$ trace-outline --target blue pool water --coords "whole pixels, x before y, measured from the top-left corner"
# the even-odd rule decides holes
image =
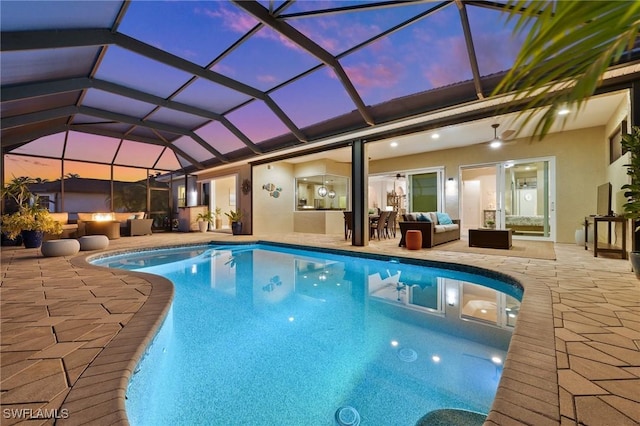
[[[362,425],[414,425],[425,413],[442,408],[455,408],[487,413],[494,398],[521,296],[518,286],[474,274],[389,261],[302,250],[295,248],[261,244],[255,245],[199,246],[135,253],[99,259],[94,264],[153,273],[169,278],[177,288],[172,308],[132,378],[127,393],[127,413],[132,425],[336,425],[336,414],[343,407],[354,407]],[[341,410],[345,424],[356,415],[350,410]]]

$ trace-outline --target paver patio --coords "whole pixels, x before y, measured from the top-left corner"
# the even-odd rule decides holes
[[[339,236],[292,234],[284,236],[234,236],[212,233],[172,233],[112,240],[110,250],[194,243],[215,240],[268,240],[373,252],[473,265],[508,274],[520,280],[525,287],[525,295],[494,405],[486,424],[640,425],[640,287],[626,260],[598,257],[576,245],[555,244],[557,261],[427,250],[409,251],[397,247],[397,240],[372,241],[367,248],[352,247]],[[58,415],[57,424],[125,424],[124,395],[130,373],[171,299],[172,285],[162,278],[89,266],[83,261],[86,251],[70,258],[44,258],[37,249],[2,247],[1,330],[0,348],[2,424],[18,424],[29,418],[28,424],[53,424],[52,415]]]

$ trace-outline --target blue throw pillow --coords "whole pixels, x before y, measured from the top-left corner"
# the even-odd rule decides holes
[[[425,215],[422,213],[421,213],[417,215],[417,221],[431,222],[430,218]]]
[[[438,221],[439,224],[444,225],[453,224],[452,220],[451,219],[447,213],[436,212],[437,217]]]

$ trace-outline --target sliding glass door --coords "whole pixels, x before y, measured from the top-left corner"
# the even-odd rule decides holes
[[[461,168],[461,216],[464,235],[470,229],[481,228],[512,229],[514,237],[555,241],[555,158],[549,158],[516,160]]]
[[[524,160],[507,162],[500,165],[502,184],[502,208],[500,212],[500,220],[504,228],[509,228],[513,230],[513,235],[549,240],[554,240],[555,230],[555,200],[553,188],[555,163],[553,158],[543,159]]]

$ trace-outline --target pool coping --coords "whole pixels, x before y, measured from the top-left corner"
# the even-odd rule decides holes
[[[359,251],[357,246],[346,250],[322,248],[297,244],[275,243],[256,239],[239,242],[219,241],[212,240],[210,244],[228,245],[262,243],[377,258],[401,258],[414,264],[460,266],[466,271],[474,270],[487,271],[492,278],[508,277],[520,284],[524,290],[519,313],[494,401],[486,419],[485,425],[517,423],[558,425],[560,417],[552,296],[549,288],[536,280],[518,272],[505,273],[477,262],[463,263],[415,259],[407,255],[382,255]],[[174,287],[170,280],[156,275],[136,271],[118,270],[123,274],[142,278],[151,284],[151,290],[147,300],[122,329],[88,366],[71,388],[61,407],[72,412],[85,408],[87,398],[95,397],[108,402],[102,408],[110,414],[101,418],[101,423],[106,420],[111,424],[128,424],[125,403],[126,392],[131,375],[165,319],[173,301]],[[175,245],[165,244],[153,248],[108,250],[100,253],[74,257],[70,261],[75,267],[104,269],[104,267],[91,264],[90,260],[102,257],[147,250],[206,245],[201,243]],[[60,419],[57,424],[71,424],[70,419]]]

